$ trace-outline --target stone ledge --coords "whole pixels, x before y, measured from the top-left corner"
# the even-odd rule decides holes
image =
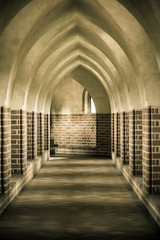
[[[120,158],[116,158],[114,153],[112,153],[112,159],[115,164],[118,168],[124,177],[131,186],[134,191],[138,197],[145,206],[149,212],[155,220],[160,227],[160,194],[146,194],[143,190],[142,177],[133,176],[132,179],[129,175],[129,166],[120,164]]]
[[[27,163],[27,170],[25,174],[24,175],[16,174],[13,175],[11,181],[11,187],[10,191],[6,194],[2,194],[0,197],[0,215],[6,208],[14,199],[20,192],[27,183],[32,179],[42,166],[49,158],[49,151],[45,151],[42,156],[38,156],[35,160],[28,160]]]

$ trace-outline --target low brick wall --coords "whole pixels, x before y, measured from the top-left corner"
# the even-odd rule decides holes
[[[89,154],[104,155],[111,156],[111,119],[110,114],[72,114],[70,115],[51,115],[51,154],[57,153],[74,154]],[[54,149],[54,145],[58,146]]]

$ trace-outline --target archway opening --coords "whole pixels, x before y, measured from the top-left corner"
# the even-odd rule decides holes
[[[107,122],[110,121],[110,114],[102,113],[96,113],[96,107],[93,99],[88,90],[78,82],[72,78],[68,77],[60,82],[55,91],[53,97],[51,107],[51,155],[64,154],[74,154],[97,155],[101,154],[110,156],[110,135],[107,135],[110,130],[110,124]],[[106,133],[104,138],[104,132]]]

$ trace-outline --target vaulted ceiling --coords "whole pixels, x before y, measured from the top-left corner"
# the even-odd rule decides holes
[[[139,109],[151,105],[159,105],[160,79],[160,5],[160,0],[45,0],[0,0],[0,104],[15,109],[23,108],[29,111],[38,111],[49,112],[55,90],[60,82],[70,77],[82,84],[90,93],[94,100],[96,106],[97,112],[104,112],[128,111],[132,109]]]

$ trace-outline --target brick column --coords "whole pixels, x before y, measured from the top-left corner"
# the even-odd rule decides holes
[[[125,112],[125,155],[124,164],[129,164],[129,112]]]
[[[115,124],[115,132],[114,136],[115,142],[115,149],[116,157],[120,157],[120,115],[119,113],[115,113],[115,122],[114,120]]]
[[[50,127],[49,114],[44,114],[44,150],[49,150],[50,140],[49,141],[50,135],[50,129],[49,125]]]
[[[22,110],[12,110],[11,113],[11,159],[12,173],[19,173],[23,174],[26,172],[27,166],[27,115],[26,111]]]
[[[160,142],[156,140],[159,139],[160,141],[160,107],[152,107],[151,110],[151,150],[152,156],[151,154],[152,160],[152,192],[160,193]]]
[[[32,123],[33,125],[32,120],[32,112],[27,112],[27,159],[32,159],[32,148],[33,144],[32,133]]]
[[[32,112],[32,159],[36,159],[37,155],[37,114],[36,112]]]
[[[130,112],[129,113],[129,166],[130,176],[135,175],[135,110],[134,110]]]
[[[50,142],[51,136],[50,138],[51,133],[50,135],[51,130],[50,121],[50,114],[48,114],[48,144],[49,156],[50,154]]]
[[[2,130],[1,132],[2,124],[2,118],[1,114],[2,116],[1,110],[1,106],[0,109],[0,193],[2,193],[2,180],[3,176],[2,171],[2,156],[1,158],[2,152]]]
[[[142,175],[142,111],[140,111],[132,110],[134,111],[130,112],[129,129],[129,138],[130,136],[129,145],[130,151],[129,157],[129,161],[130,171],[131,175]]]
[[[143,184],[144,190],[148,193],[160,192],[160,107],[150,107],[143,110]]]
[[[121,147],[121,158],[122,164],[129,164],[129,114],[128,112],[124,112],[120,114],[120,133],[121,137],[120,135]]]
[[[104,155],[108,157],[111,157],[111,115],[109,114],[96,114],[97,121],[96,126],[97,124],[97,148],[100,155]]]
[[[21,134],[20,132],[21,136],[21,161],[22,169],[22,173],[25,173],[27,169],[27,112],[23,110],[20,110],[20,117],[21,123],[20,121],[21,127]]]
[[[120,134],[121,148],[120,150],[121,154],[121,164],[124,164],[125,162],[125,112],[121,112],[123,113],[120,113]]]
[[[135,175],[142,175],[142,111],[135,111]]]
[[[1,144],[0,151],[1,151],[0,158],[0,192],[3,193],[8,193],[10,189],[11,177],[11,118],[10,109],[5,107],[1,107],[0,110],[0,140]]]
[[[42,155],[44,150],[44,114],[42,113],[37,113],[37,151],[38,155]]]
[[[27,159],[35,159],[37,156],[37,116],[35,112],[28,112],[27,115]]]
[[[115,149],[114,146],[114,133],[115,129],[114,122],[114,113],[112,113],[111,116],[111,150],[113,153]]]

